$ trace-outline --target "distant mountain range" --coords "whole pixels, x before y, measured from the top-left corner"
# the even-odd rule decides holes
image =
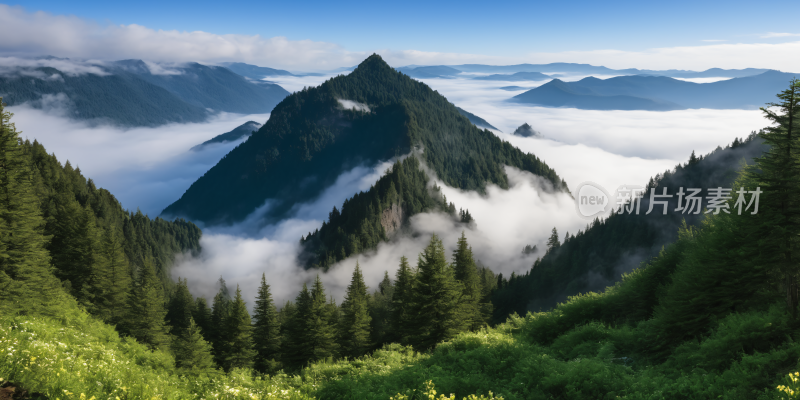
[[[538,81],[552,79],[553,77],[543,74],[539,72],[519,72],[512,74],[495,74],[486,76],[482,76],[473,78],[473,79],[478,80],[507,81],[511,82],[518,81]]]
[[[215,143],[222,143],[235,141],[244,137],[248,137],[260,128],[263,125],[254,121],[248,121],[229,132],[221,134],[203,143],[193,147],[191,150],[197,151],[208,145]]]
[[[221,63],[221,65],[242,76],[258,81],[268,77],[281,76],[323,76],[323,74],[315,73],[292,73],[288,71],[259,66],[238,62],[231,63]]]
[[[462,72],[460,70],[445,66],[422,66],[420,67],[405,67],[397,68],[397,70],[413,78],[421,79],[432,78],[452,78]]]
[[[267,113],[289,93],[277,85],[266,83],[254,83],[222,67],[212,67],[194,63],[168,68],[155,68],[140,60],[124,60],[93,66],[95,72],[75,73],[71,71],[64,72],[50,67],[16,67],[4,68],[0,75],[0,92],[5,103],[12,106],[27,103],[35,108],[46,109],[52,107],[63,108],[68,118],[105,122],[127,127],[140,126],[156,126],[168,123],[202,122],[218,111],[247,114]]]
[[[660,111],[703,108],[718,109],[755,109],[775,99],[775,94],[786,88],[789,82],[796,74],[773,71],[768,71],[758,75],[700,84],[667,77],[637,75],[616,77],[605,80],[589,77],[576,82],[564,82],[557,79],[513,97],[510,101],[521,103],[551,107],[566,107],[595,110],[647,110]]]
[[[508,165],[540,175],[554,185],[555,190],[566,190],[566,185],[556,173],[539,159],[504,142],[490,132],[478,128],[445,98],[425,85],[392,69],[376,54],[363,61],[351,74],[332,78],[319,86],[292,94],[274,109],[268,121],[244,143],[233,150],[188,189],[182,197],[163,211],[163,215],[182,216],[211,225],[240,221],[269,199],[270,205],[262,219],[266,224],[289,216],[293,207],[316,198],[344,171],[359,165],[368,165],[400,155],[414,153],[447,185],[466,190],[484,191],[488,182],[504,188],[508,185],[503,165]],[[330,221],[336,220],[341,232],[335,229],[328,236],[310,240],[318,246],[308,251],[321,256],[320,263],[375,245],[374,238],[384,238],[379,217],[376,223],[372,218],[384,211],[384,207],[405,210],[395,213],[397,223],[427,207],[430,201],[424,177],[404,182],[403,174],[395,184],[377,182],[373,189],[385,192],[364,194],[344,206],[341,212],[334,210]],[[349,244],[341,251],[333,238],[341,234],[346,240],[365,224],[370,233],[358,234],[365,242],[358,244]],[[407,173],[419,174],[418,168],[406,164]],[[344,107],[342,100],[366,106],[362,107]],[[368,201],[363,209],[357,206],[365,197],[377,202]]]
[[[717,68],[713,68],[702,72],[682,70],[642,70],[633,68],[625,69],[613,69],[601,66],[595,66],[587,64],[567,63],[552,63],[548,64],[522,64],[503,66],[497,66],[478,64],[469,64],[448,66],[461,72],[472,73],[512,74],[519,72],[538,72],[547,74],[554,73],[561,73],[583,75],[646,75],[665,76],[679,78],[690,78],[719,77],[732,78],[750,76],[760,74],[768,71],[768,69],[749,68],[745,69],[732,69],[728,70]]]

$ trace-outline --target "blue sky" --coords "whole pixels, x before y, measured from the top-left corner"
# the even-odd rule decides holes
[[[800,1],[772,1],[767,5],[750,1],[703,2],[695,1],[652,2],[646,1],[599,2],[595,1],[545,2],[454,2],[414,1],[392,2],[364,1],[333,2],[329,1],[162,1],[144,0],[132,2],[31,0],[8,5],[20,5],[28,11],[43,11],[58,15],[72,15],[104,24],[139,24],[153,29],[209,32],[219,34],[260,35],[264,37],[284,36],[292,40],[311,40],[335,43],[353,51],[368,51],[376,49],[435,51],[507,56],[527,52],[581,51],[609,48],[632,51],[656,47],[691,46],[704,44],[703,40],[723,40],[734,43],[781,42],[792,38],[760,38],[767,32],[798,33],[800,29],[795,19],[784,17],[800,12]]]

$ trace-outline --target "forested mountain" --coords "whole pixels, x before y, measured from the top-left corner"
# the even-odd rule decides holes
[[[291,76],[295,75],[288,71],[264,67],[238,62],[231,63],[222,63],[221,65],[242,76],[255,80],[260,80],[270,76]]]
[[[488,181],[506,189],[508,182],[502,165],[509,165],[537,174],[552,182],[556,190],[565,190],[566,186],[553,170],[533,155],[524,153],[485,130],[478,129],[442,96],[425,85],[391,68],[376,54],[363,61],[350,75],[333,78],[315,88],[307,88],[288,97],[275,108],[266,124],[241,145],[233,150],[188,189],[182,197],[164,210],[163,215],[177,215],[211,224],[239,221],[270,199],[270,206],[265,217],[267,222],[286,216],[295,205],[315,198],[345,170],[359,164],[369,165],[417,150],[420,158],[445,184],[462,189],[483,191]],[[361,103],[369,108],[344,108],[343,100]]]
[[[150,67],[140,60],[123,60],[112,63],[117,68],[112,68],[112,72],[123,71],[129,72],[150,83],[163,88],[177,96],[189,104],[218,111],[246,114],[268,113],[284,98],[289,94],[285,89],[275,84],[250,81],[224,67],[208,66],[196,63],[188,63],[176,66],[165,67],[165,71],[152,72]]]
[[[496,74],[485,76],[480,76],[472,79],[479,80],[506,81],[538,81],[552,79],[552,77],[538,72],[519,72],[512,74]]]
[[[459,107],[456,107],[459,113],[464,116],[468,118],[471,122],[479,128],[498,130],[497,128],[493,126],[485,120]]]
[[[631,213],[615,213],[604,220],[595,220],[587,226],[586,230],[575,233],[564,233],[563,239],[554,231],[553,243],[543,256],[524,274],[503,278],[492,298],[495,305],[495,322],[504,321],[513,311],[521,315],[529,311],[547,310],[571,296],[590,291],[598,291],[618,281],[623,273],[627,273],[658,254],[662,247],[677,240],[679,229],[684,222],[690,226],[699,226],[704,217],[703,210],[700,214],[676,212],[678,198],[674,195],[670,200],[667,215],[662,215],[662,205],[655,205],[652,213],[645,215],[650,206],[650,189],[656,187],[656,193],[661,194],[665,187],[668,194],[676,194],[680,188],[703,188],[702,196],[708,195],[707,188],[731,188],[745,161],[752,166],[754,158],[759,157],[768,148],[760,137],[754,133],[742,141],[736,139],[728,148],[719,148],[704,157],[695,157],[693,152],[689,161],[653,178],[646,184],[647,194],[641,199],[639,215]],[[704,198],[703,207],[708,203]]]
[[[768,71],[758,75],[700,84],[664,77],[639,75],[610,78],[605,80],[589,77],[576,82],[564,82],[557,79],[513,97],[511,101],[521,103],[555,107],[572,107],[581,109],[604,110],[652,110],[659,111],[694,108],[729,109],[754,109],[768,101],[796,75],[774,71]]]
[[[38,246],[42,262],[52,266],[52,272],[62,286],[82,304],[102,315],[103,320],[113,323],[121,323],[116,310],[127,296],[130,281],[141,275],[143,268],[151,268],[160,291],[171,290],[172,282],[169,270],[176,254],[184,252],[199,252],[201,231],[197,226],[180,218],[170,222],[160,218],[151,219],[140,212],[126,211],[108,190],[98,188],[68,162],[63,165],[38,142],[18,141],[13,125],[9,123],[10,113],[4,113],[2,123],[2,163],[0,182],[6,186],[0,197],[7,203],[11,196],[33,208],[25,209],[12,203],[0,204],[0,215],[7,219],[1,233],[15,235],[15,229],[27,229],[26,246]],[[30,220],[15,220],[17,207],[24,217]],[[1,251],[21,251],[12,244]],[[15,275],[4,269],[0,274]]]
[[[221,143],[235,141],[244,137],[248,137],[263,125],[254,121],[249,121],[232,130],[232,131],[221,134],[192,148],[192,150],[199,150],[204,146],[214,143]]]
[[[533,129],[528,123],[525,123],[514,130],[513,135],[524,137],[543,137],[542,133]]]
[[[92,66],[95,71],[78,73],[60,71],[51,67],[30,68],[26,67],[8,68],[0,75],[0,91],[4,96],[4,101],[11,106],[27,103],[36,109],[63,109],[67,116],[74,119],[110,123],[126,127],[141,126],[155,126],[170,123],[203,122],[214,112],[221,111],[239,113],[267,113],[289,93],[277,85],[266,83],[253,83],[223,67],[210,67],[193,63],[152,73],[149,66],[140,60],[125,60],[106,64]]]

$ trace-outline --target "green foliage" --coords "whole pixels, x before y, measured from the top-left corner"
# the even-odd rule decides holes
[[[169,344],[169,328],[166,323],[165,318],[167,314],[166,304],[161,286],[156,276],[154,267],[151,262],[145,261],[138,280],[131,288],[129,310],[129,314],[125,320],[124,331],[129,334],[137,340],[153,349],[165,350]]]
[[[253,358],[256,353],[253,349],[252,331],[253,329],[251,319],[241,294],[241,291],[237,285],[235,296],[230,305],[230,313],[225,323],[226,327],[224,340],[226,341],[225,352],[223,356],[224,361],[222,365],[226,371],[237,368],[250,368],[253,362]]]
[[[461,312],[463,316],[465,324],[472,330],[476,329],[486,324],[485,314],[482,310],[482,305],[485,301],[477,268],[472,254],[472,250],[468,244],[463,230],[462,235],[458,241],[456,250],[453,253],[453,266],[455,279],[460,283],[463,290],[461,294]]]
[[[190,316],[187,326],[182,330],[180,335],[173,342],[173,352],[175,356],[176,366],[181,372],[194,375],[201,374],[206,374],[214,371],[214,366],[213,357],[211,353],[211,347],[203,338],[199,328]]]
[[[345,357],[356,358],[365,354],[371,347],[371,324],[372,318],[369,313],[368,304],[368,294],[359,265],[357,263],[352,276],[351,282],[347,289],[344,302],[342,304],[342,313],[339,324],[340,354]]]
[[[419,256],[418,264],[417,283],[414,290],[413,299],[413,318],[410,322],[410,342],[418,349],[431,349],[438,343],[452,338],[459,332],[468,328],[470,320],[462,305],[463,285],[456,280],[453,268],[447,261],[443,245],[436,235],[433,235],[429,244]]]
[[[270,286],[266,283],[265,274],[262,274],[261,284],[259,288],[254,311],[253,337],[254,349],[256,353],[254,360],[254,369],[262,373],[273,372],[277,370],[278,360],[280,360],[280,347],[281,343],[279,314],[274,304],[270,290]]]

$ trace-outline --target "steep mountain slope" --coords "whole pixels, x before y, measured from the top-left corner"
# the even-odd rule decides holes
[[[224,133],[217,136],[192,148],[195,151],[199,150],[204,146],[214,143],[221,143],[239,140],[240,139],[249,136],[263,125],[254,121],[249,121],[228,132]]]
[[[293,76],[292,72],[265,67],[261,67],[254,65],[238,62],[234,62],[232,63],[222,63],[223,66],[240,75],[255,80],[260,80],[266,77],[273,76]]]
[[[555,107],[567,106],[582,109],[607,110],[661,110],[695,108],[730,109],[753,109],[773,99],[775,92],[780,91],[796,74],[768,71],[758,75],[702,84],[683,81],[667,77],[638,75],[634,76],[623,76],[602,80],[591,76],[576,82],[564,82],[556,80],[516,96],[511,101]]]
[[[274,106],[289,94],[286,90],[277,85],[264,82],[252,82],[224,67],[207,66],[195,63],[188,63],[184,65],[169,68],[168,73],[154,74],[142,60],[124,60],[113,63],[117,68],[135,74],[142,79],[150,83],[163,88],[177,96],[189,104],[218,111],[247,114],[266,113],[270,112]]]
[[[155,126],[173,122],[201,122],[207,118],[208,112],[204,108],[187,103],[169,91],[146,81],[133,74],[128,73],[116,74],[102,76],[90,73],[81,75],[67,74],[53,68],[22,69],[14,74],[0,76],[0,89],[4,102],[11,106],[27,103],[36,108],[45,109],[53,107],[64,108],[67,117],[82,120],[99,120],[112,122],[124,126]]]
[[[661,100],[656,100],[628,95],[608,95],[600,93],[586,86],[565,82],[555,79],[543,85],[513,97],[510,101],[541,106],[556,107],[567,107],[594,110],[637,110],[666,111],[685,108],[677,104]]]
[[[655,187],[658,194],[666,187],[668,194],[676,194],[679,188],[703,188],[701,196],[707,196],[707,188],[729,188],[742,167],[742,160],[752,165],[754,157],[759,157],[765,149],[762,139],[753,134],[742,142],[737,139],[730,147],[719,148],[705,157],[695,159],[657,176],[649,182],[647,196],[641,199],[640,215],[617,213],[602,221],[594,220],[584,231],[573,234],[558,247],[549,251],[526,273],[501,283],[492,300],[495,305],[495,322],[503,322],[512,311],[522,315],[528,311],[546,310],[574,295],[591,291],[599,291],[619,280],[622,273],[638,268],[639,264],[657,255],[663,246],[676,241],[679,228],[684,220],[690,225],[698,225],[703,218],[703,214],[672,212],[677,206],[677,197],[671,197],[667,215],[663,215],[661,205],[655,205],[653,213],[645,215],[650,203],[649,198],[650,188]]]
[[[457,106],[456,108],[460,114],[466,117],[474,124],[479,128],[498,130],[498,129],[489,123],[485,120]]]
[[[473,79],[478,80],[509,81],[511,82],[516,81],[538,81],[552,79],[550,76],[537,72],[519,72],[512,74],[495,74],[486,76],[482,76],[473,78]]]
[[[491,132],[478,129],[443,97],[426,86],[392,69],[378,55],[373,55],[360,64],[351,74],[330,79],[318,87],[305,89],[288,97],[275,108],[266,124],[245,142],[232,151],[187,190],[181,198],[164,210],[164,215],[177,215],[211,224],[239,221],[270,199],[270,205],[265,217],[267,222],[283,217],[297,204],[315,198],[345,169],[360,164],[370,164],[409,152],[414,148],[422,150],[421,159],[448,185],[462,189],[482,191],[488,181],[505,188],[509,184],[502,165],[510,165],[543,176],[559,191],[567,187],[554,171],[536,157],[525,153],[494,136]],[[363,104],[357,108],[344,108],[342,99]]]
[[[194,63],[164,69],[153,74],[150,66],[140,60],[124,60],[111,63],[93,66],[95,73],[82,73],[64,72],[48,67],[32,68],[28,67],[6,68],[0,76],[0,93],[7,104],[12,106],[27,103],[36,108],[49,110],[54,108],[63,109],[67,117],[80,120],[92,120],[129,127],[138,126],[155,126],[171,123],[202,122],[215,112],[219,111],[250,114],[267,113],[289,93],[277,85],[264,82],[253,82],[222,67],[210,67]]]

